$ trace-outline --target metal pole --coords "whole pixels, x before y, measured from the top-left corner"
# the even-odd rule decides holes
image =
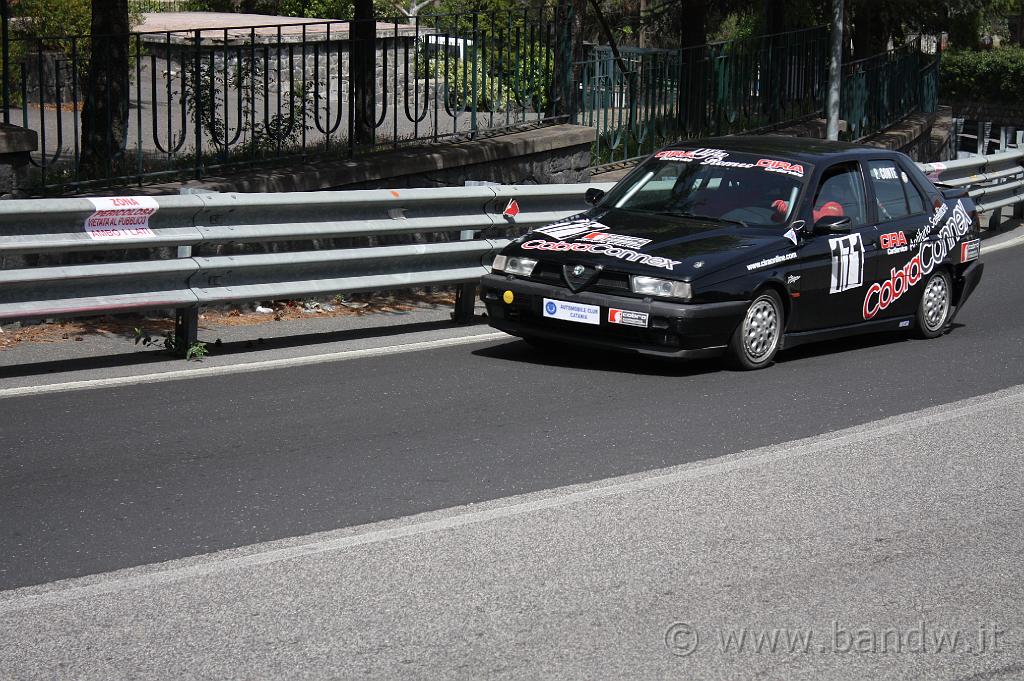
[[[827,140],[839,140],[839,124],[842,58],[843,54],[843,30],[844,4],[843,0],[833,0],[833,10],[831,34],[831,58],[829,70],[829,86],[827,102]]]
[[[10,105],[9,98],[10,94],[9,83],[9,61],[10,57],[9,40],[9,4],[8,0],[0,0],[0,42],[2,42],[2,58],[3,62],[2,71],[2,85],[3,107],[3,121],[5,124],[10,122]]]

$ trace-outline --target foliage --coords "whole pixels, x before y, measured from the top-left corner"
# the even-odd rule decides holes
[[[1006,47],[988,51],[966,51],[948,52],[942,55],[940,79],[943,99],[954,101],[968,101],[1017,104],[1024,100],[1024,47]]]
[[[158,339],[154,337],[142,328],[136,327],[133,331],[134,344],[146,347],[153,347],[160,346],[167,352],[176,356],[183,356],[186,361],[200,361],[210,352],[207,344],[203,342],[194,342],[187,348],[181,347],[178,339],[172,331],[167,331],[163,337]]]
[[[88,35],[90,31],[91,17],[91,0],[20,0],[12,7],[20,20],[14,24],[18,35],[41,37],[76,35]],[[55,42],[44,40],[42,46],[46,49],[59,49],[63,41]]]
[[[193,120],[193,126],[197,126],[209,135],[217,152],[226,155],[229,148],[236,152],[258,157],[272,153],[279,148],[297,143],[303,131],[311,129],[310,117],[313,107],[313,82],[291,82],[290,91],[281,93],[282,111],[272,115],[266,120],[261,119],[262,105],[267,96],[265,74],[267,66],[262,59],[245,56],[237,59],[224,54],[227,64],[203,59],[198,75],[184,78],[182,95]],[[227,120],[224,111],[225,100],[233,101],[232,93],[241,93],[241,107],[228,106],[235,111],[232,120]]]
[[[548,101],[548,74],[550,70],[551,52],[541,45],[522,46],[517,54],[508,52],[502,55],[478,53],[465,60],[439,57],[427,61],[424,76],[444,80],[449,108],[456,110],[469,110],[475,104],[477,111],[502,112],[509,110],[521,110],[544,111]]]
[[[75,68],[81,88],[88,82],[88,68],[91,51],[91,0],[20,0],[12,5],[12,15],[16,18],[11,24],[10,59],[12,67],[15,71],[25,63],[28,55],[44,52],[54,52],[62,54],[69,68]],[[129,25],[135,27],[141,22],[142,16],[137,5],[129,5]],[[136,46],[134,38],[129,53],[134,57]],[[21,97],[17,88],[13,88],[13,97]],[[35,63],[29,62],[29,68],[35,68]],[[17,83],[19,78],[15,75],[12,82]],[[65,72],[64,77],[70,79],[70,74]]]

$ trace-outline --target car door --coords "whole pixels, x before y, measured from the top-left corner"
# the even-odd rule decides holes
[[[914,247],[918,233],[929,223],[932,201],[915,182],[912,173],[908,173],[901,160],[890,158],[869,159],[865,164],[868,182],[869,198],[873,202],[877,212],[879,239],[879,264],[877,278],[870,282],[863,313],[866,318],[879,319],[914,315],[917,297],[911,293],[913,285],[904,270],[916,251]]]
[[[801,217],[810,225],[823,216],[845,216],[851,219],[850,232],[809,235],[805,232],[799,251],[799,297],[792,300],[793,317],[788,328],[792,331],[805,331],[849,325],[862,320],[862,306],[866,282],[875,278],[877,270],[878,234],[873,224],[874,212],[869,210],[862,165],[855,160],[833,164],[822,171],[811,201],[803,206]]]

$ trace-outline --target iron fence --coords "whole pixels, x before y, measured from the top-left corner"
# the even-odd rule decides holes
[[[581,77],[577,87],[576,122],[598,128],[594,154],[594,164],[622,161],[646,154],[669,142],[685,138],[729,134],[764,127],[809,115],[821,109],[827,84],[828,30],[822,27],[674,50],[619,48],[626,70],[621,69],[608,47],[596,47],[580,67]]]
[[[861,140],[883,130],[914,112],[934,112],[937,105],[939,53],[929,54],[922,52],[922,41],[920,37],[912,42],[881,54],[843,64],[840,117],[848,123],[844,138],[850,140]]]
[[[415,141],[438,141],[553,119],[549,104],[556,42],[566,35],[544,8],[520,12],[423,15],[409,22],[377,22],[371,27],[357,27],[354,22],[288,19],[289,23],[246,27],[134,33],[128,37],[129,63],[127,74],[95,58],[93,46],[103,40],[125,40],[125,36],[12,36],[4,112],[11,122],[39,132],[39,150],[33,157],[33,185],[45,193],[72,191],[101,184],[139,184],[161,178],[201,177],[212,172],[298,159],[347,156]],[[127,92],[127,128],[124,140],[102,167],[83,167],[81,118],[90,81],[99,71]],[[363,92],[371,91],[367,106],[358,106],[360,63],[372,54],[375,62],[371,86],[362,81]],[[118,102],[105,102],[108,126],[100,125],[101,145],[114,144]]]

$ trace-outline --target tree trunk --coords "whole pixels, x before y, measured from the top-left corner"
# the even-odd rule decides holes
[[[350,74],[352,93],[351,107],[352,122],[352,142],[358,146],[373,146],[375,138],[376,98],[376,24],[373,12],[373,0],[356,0],[354,7],[354,17],[351,23],[350,64]]]
[[[786,4],[785,0],[764,0],[764,8],[765,30],[766,34],[775,34],[784,32],[786,29],[785,8]]]
[[[553,26],[554,38],[551,82],[546,115],[550,117],[567,117],[571,120],[577,109],[575,84],[580,81],[580,63],[583,59],[583,41],[582,24],[586,9],[586,0],[558,0],[554,9]]]
[[[884,52],[887,48],[890,35],[890,27],[886,23],[874,0],[857,0],[852,6],[853,24],[853,43],[854,59],[858,60]]]
[[[681,45],[685,47],[703,45],[707,43],[707,27],[708,3],[703,0],[682,0],[679,16],[681,22],[680,31]]]
[[[92,0],[91,37],[91,53],[81,118],[82,127],[81,140],[80,172],[87,178],[115,175],[115,164],[122,154],[126,140],[129,104],[129,23],[128,0]]]

